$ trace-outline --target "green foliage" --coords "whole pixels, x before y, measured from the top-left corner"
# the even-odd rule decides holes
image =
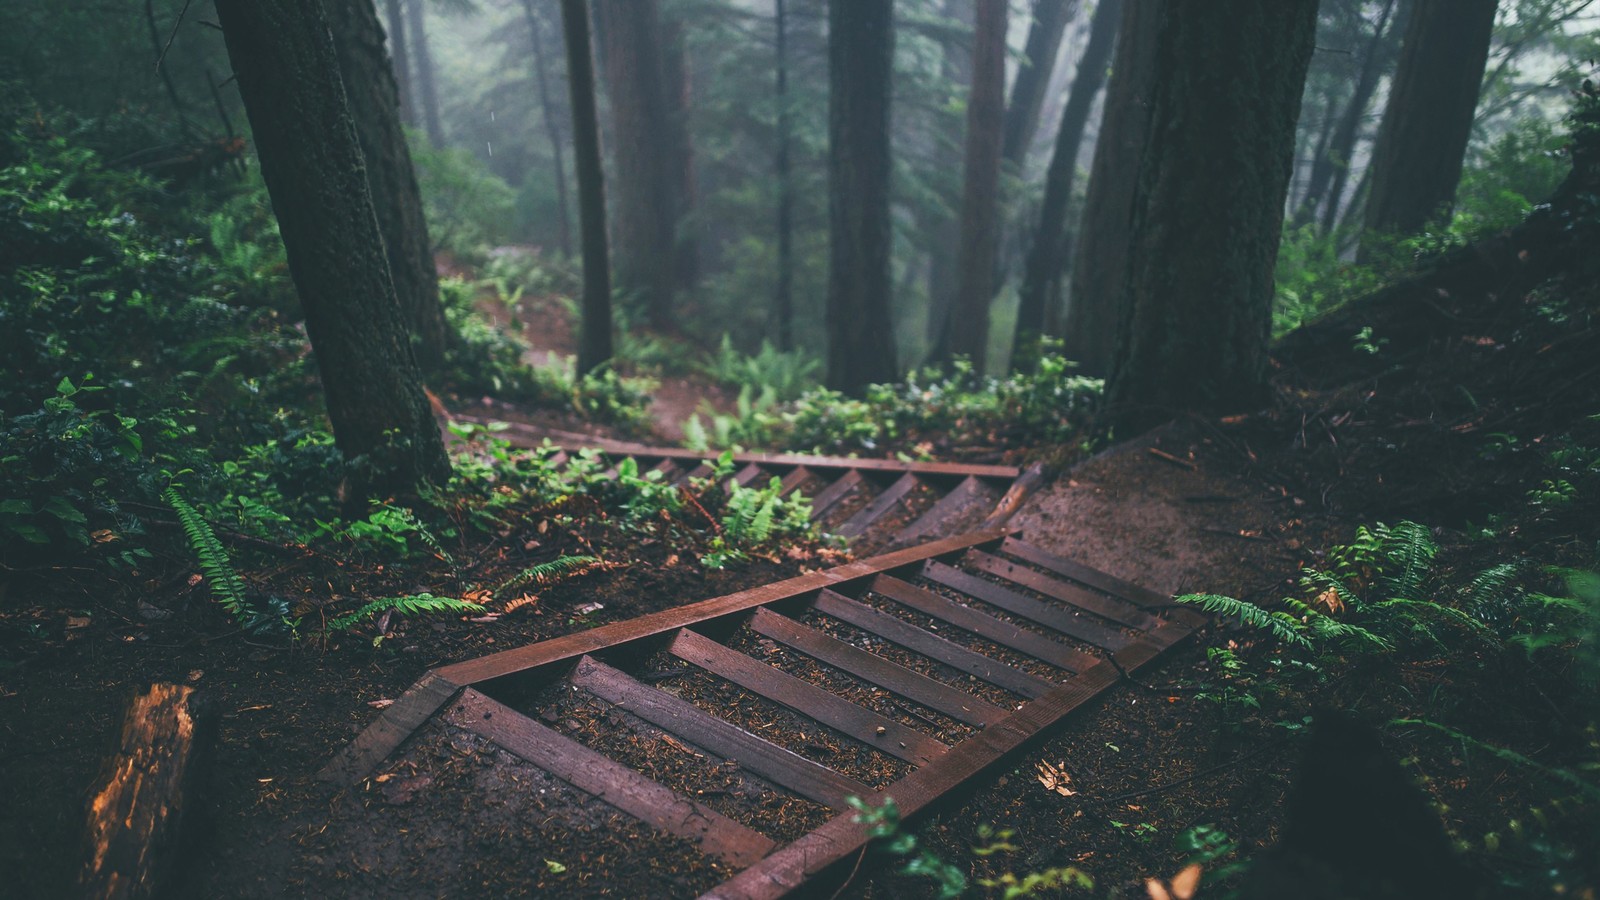
[[[718,382],[747,391],[754,391],[775,401],[792,401],[815,386],[822,367],[819,360],[801,351],[780,352],[767,340],[762,340],[758,354],[751,355],[740,352],[733,345],[731,336],[725,333],[717,352],[700,366],[702,372]]]
[[[598,557],[583,555],[562,555],[555,559],[529,566],[506,578],[492,588],[491,593],[498,594],[502,592],[517,589],[531,582],[543,583],[554,580],[563,575],[599,562]]]
[[[330,633],[347,631],[363,621],[389,611],[405,616],[451,613],[463,614],[483,612],[484,606],[455,598],[438,597],[425,592],[408,596],[380,598],[367,603],[356,610],[328,621],[325,629]]]
[[[490,249],[510,241],[513,236],[509,229],[516,201],[515,192],[505,181],[488,171],[480,160],[468,151],[458,148],[436,149],[413,134],[410,141],[411,154],[422,196],[425,215],[435,250],[446,250],[463,262],[483,260]]]
[[[167,487],[162,496],[176,513],[191,549],[198,559],[201,571],[214,597],[240,626],[251,627],[259,624],[260,615],[246,597],[244,583],[233,567],[229,556],[210,526],[195,508],[184,499],[174,487]]]

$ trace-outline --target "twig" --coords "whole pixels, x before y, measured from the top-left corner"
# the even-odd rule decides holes
[[[160,71],[163,62],[174,41],[179,28],[193,0],[185,0],[184,4],[164,46],[161,50],[155,65],[155,70]]]
[[[1194,462],[1183,459],[1154,447],[1147,448],[1148,453],[1158,458],[1173,464],[1193,471],[1197,470],[1197,466]]]
[[[868,848],[869,844],[863,844],[855,864],[850,873],[845,880],[830,898],[830,900],[837,900],[853,881],[860,869]]]

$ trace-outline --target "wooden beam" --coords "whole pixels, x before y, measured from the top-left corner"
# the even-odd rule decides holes
[[[1130,642],[1131,638],[1119,630],[1064,608],[1040,601],[956,568],[931,561],[924,566],[923,577],[937,583],[964,593],[1007,612],[1103,649],[1116,650]]]

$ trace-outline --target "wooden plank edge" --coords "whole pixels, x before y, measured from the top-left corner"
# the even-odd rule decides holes
[[[435,671],[424,674],[359,735],[335,755],[316,775],[319,780],[350,787],[367,776],[386,758],[441,708],[453,698],[462,686]]]

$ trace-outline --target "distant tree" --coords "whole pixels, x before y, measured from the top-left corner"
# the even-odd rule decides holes
[[[932,248],[928,266],[928,340],[930,345],[929,362],[946,362],[952,354],[949,325],[958,292],[960,273],[960,247],[962,226],[959,211],[961,189],[949,189],[948,208],[942,203],[928,213],[928,228]],[[940,78],[949,87],[970,86],[972,79],[972,52],[970,34],[975,18],[974,0],[945,0],[942,13],[951,26],[963,32],[941,41]],[[948,134],[936,131],[933,137],[933,170],[939,173],[959,172],[963,167],[964,131],[956,131],[953,122]]]
[[[1388,0],[1385,8],[1363,57],[1362,68],[1352,97],[1342,116],[1338,129],[1333,136],[1325,156],[1326,161],[1332,164],[1332,176],[1324,197],[1316,198],[1323,203],[1320,221],[1322,233],[1332,233],[1335,229],[1351,171],[1358,139],[1380,77],[1392,67],[1399,45],[1398,36],[1410,5],[1399,0]]]
[[[656,0],[594,0],[595,25],[612,115],[615,204],[613,228],[617,286],[639,297],[652,325],[661,329],[673,328],[673,295],[678,286],[676,238],[678,205],[673,194],[679,178],[677,155],[670,150],[670,124],[661,48],[662,28]]]
[[[1068,221],[1076,179],[1078,157],[1094,102],[1105,82],[1116,42],[1123,0],[1100,0],[1096,7],[1088,41],[1078,67],[1061,120],[1054,151],[1046,177],[1045,192],[1040,208],[1039,221],[1026,260],[1015,329],[1013,367],[1029,370],[1038,359],[1040,341],[1046,330],[1049,312],[1059,301],[1062,275],[1071,256]]]
[[[562,133],[560,119],[556,112],[549,88],[546,67],[546,56],[543,44],[544,19],[538,10],[537,0],[522,0],[524,19],[530,35],[531,62],[545,130],[550,143],[553,163],[552,179],[556,189],[559,236],[562,255],[569,258],[573,255],[569,224],[570,218]]]
[[[777,267],[774,306],[778,348],[786,352],[793,349],[793,307],[792,286],[794,270],[793,253],[794,200],[791,159],[792,125],[788,84],[788,36],[787,9],[785,0],[775,0],[774,13],[775,39],[775,94],[777,106],[774,167],[778,196],[776,214]]]
[[[404,0],[407,17],[408,35],[413,57],[413,71],[416,90],[413,94],[419,101],[426,133],[431,145],[436,148],[444,148],[446,141],[437,89],[437,80],[426,29],[424,0]]]
[[[578,359],[579,372],[589,372],[607,362],[612,356],[611,290],[599,124],[595,96],[595,82],[588,14],[584,0],[561,0],[569,89],[573,121],[575,171],[577,180],[583,268],[583,291]]]
[[[1109,369],[1116,341],[1132,226],[1133,198],[1138,187],[1140,155],[1147,141],[1151,101],[1156,79],[1155,50],[1160,22],[1155,5],[1137,0],[1123,4],[1112,72],[1107,89],[1104,115],[1092,160],[1083,213],[1071,263],[1071,295],[1062,332],[1066,357],[1079,363],[1084,373],[1102,378]]]
[[[425,372],[436,373],[444,368],[447,351],[458,342],[440,303],[437,275],[417,181],[398,112],[399,98],[378,16],[372,0],[336,0],[327,7],[346,97],[366,166],[370,193],[380,228],[403,321],[411,337],[417,360]]]
[[[357,465],[357,497],[372,491],[407,490],[424,481],[445,479],[451,470],[404,327],[353,122],[345,96],[329,25],[319,0],[217,0],[216,9],[253,134],[261,169],[277,218],[320,374],[337,447]]]
[[[1497,0],[1415,0],[1371,163],[1371,183],[1367,201],[1361,258],[1371,258],[1375,240],[1420,232],[1431,222],[1450,211],[1460,179],[1492,36]]]
[[[411,86],[412,75],[409,60],[409,49],[405,27],[405,18],[401,0],[385,0],[385,22],[398,92],[402,122],[413,128],[417,125],[415,102]]]
[[[1226,3],[1172,3],[1160,5],[1149,137],[1142,152],[1124,289],[1123,318],[1105,397],[1107,421],[1124,435],[1138,432],[1180,411],[1227,412],[1263,400],[1274,274],[1304,81],[1314,42],[1318,0],[1230,0]]]
[[[978,374],[986,370],[994,265],[999,233],[998,196],[1004,97],[1008,0],[977,0],[972,63],[973,76],[967,103],[967,121],[964,161],[964,186],[961,211],[962,231],[958,290],[949,341],[952,351],[970,358]]]
[[[898,374],[889,303],[891,231],[889,211],[891,78],[894,46],[892,0],[828,0],[830,109],[829,116],[830,269],[826,321],[828,339],[826,384],[834,389],[857,395],[870,383],[892,381]]]
[[[1079,0],[1035,0],[1023,55],[1014,78],[1002,132],[1002,158],[1007,171],[1019,176],[1024,172],[1028,150],[1032,145],[1064,32],[1076,12]]]
[[[669,155],[673,209],[676,288],[690,291],[699,279],[700,267],[698,229],[694,216],[698,190],[693,143],[689,126],[692,92],[692,81],[686,56],[683,20],[669,11],[661,16],[662,79],[666,102],[666,151]]]

